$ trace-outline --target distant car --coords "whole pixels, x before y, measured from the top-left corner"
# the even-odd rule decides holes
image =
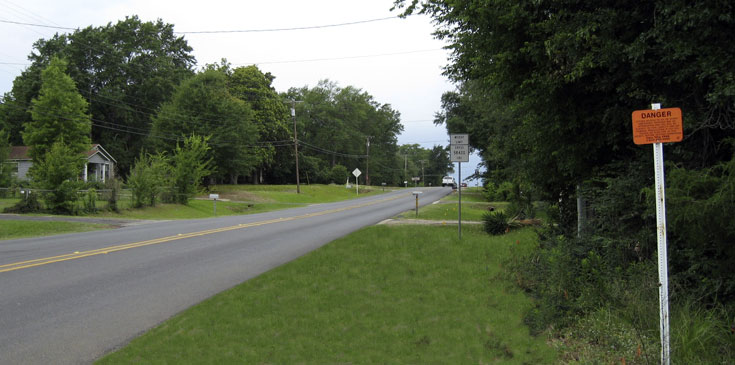
[[[467,187],[467,183],[463,182],[462,184],[461,182],[461,187]]]
[[[446,176],[442,178],[442,187],[450,186],[454,187],[456,184],[455,180],[453,177],[449,176]]]

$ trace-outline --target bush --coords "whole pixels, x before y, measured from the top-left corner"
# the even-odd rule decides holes
[[[5,208],[3,211],[5,213],[14,213],[18,214],[29,213],[35,213],[41,211],[41,206],[38,200],[38,193],[30,192],[26,194],[22,194],[22,200],[10,207]]]
[[[120,191],[122,187],[120,181],[114,178],[112,178],[105,181],[105,192],[104,196],[108,203],[107,206],[107,210],[115,212],[119,212],[118,201]]]
[[[488,181],[485,186],[483,191],[485,197],[487,201],[509,201],[512,195],[513,188],[513,184],[508,181],[503,182],[499,185],[497,185],[491,181]]]
[[[84,211],[87,213],[95,213],[97,210],[96,206],[97,198],[97,193],[96,189],[92,188],[90,188],[85,195],[83,202],[84,206]]]
[[[330,183],[338,184],[343,184],[344,182],[350,174],[345,166],[337,164],[330,169],[329,176]]]
[[[482,219],[484,223],[484,229],[488,234],[493,235],[498,235],[503,234],[510,230],[509,217],[502,211],[495,211],[493,212],[485,213]]]
[[[162,153],[154,155],[142,153],[136,160],[128,178],[128,185],[132,191],[133,207],[138,208],[146,206],[155,206],[158,199],[163,193],[170,180],[171,170],[167,157]]]

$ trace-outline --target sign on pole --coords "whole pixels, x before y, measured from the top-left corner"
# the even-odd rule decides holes
[[[458,176],[459,180],[458,185],[458,236],[461,241],[461,185],[462,181],[461,174],[461,162],[469,162],[469,134],[450,134],[450,162],[458,162]]]
[[[683,138],[683,132],[682,113],[680,108],[668,108],[664,109],[639,110],[632,112],[634,143],[639,145],[646,144],[673,142],[680,142]]]
[[[450,150],[450,162],[469,162],[469,145],[451,145]]]
[[[468,145],[469,141],[468,134],[451,134],[450,137],[450,145]]]
[[[661,360],[661,364],[670,364],[670,353],[669,320],[667,239],[665,199],[665,184],[663,150],[663,142],[677,142],[683,139],[682,113],[679,108],[660,109],[660,104],[652,104],[652,109],[635,111],[632,114],[634,144],[653,144],[655,177],[655,185],[657,220],[657,229],[660,317]]]
[[[359,185],[358,178],[361,174],[361,171],[357,168],[351,173],[354,175],[356,179],[356,194],[359,195]]]

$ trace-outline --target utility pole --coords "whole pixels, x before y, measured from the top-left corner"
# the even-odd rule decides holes
[[[407,181],[407,155],[404,155],[404,181]]]
[[[425,180],[424,167],[424,162],[426,162],[426,160],[420,160],[421,164],[422,172],[422,180],[423,186],[426,186]]]
[[[295,103],[298,102],[294,100],[290,100],[292,105],[291,106],[291,114],[293,122],[294,132],[294,137],[293,135],[294,140],[295,162],[296,172],[296,176],[297,194],[300,194],[300,189],[299,166],[298,143],[297,134],[295,114]]]
[[[369,158],[370,138],[371,140],[372,136],[366,136],[366,151],[367,155],[366,172],[366,186],[369,186],[370,184],[369,171]]]

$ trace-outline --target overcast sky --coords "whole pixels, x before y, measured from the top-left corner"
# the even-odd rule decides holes
[[[433,116],[439,109],[442,92],[453,90],[454,86],[441,74],[448,57],[444,43],[432,37],[434,26],[427,16],[412,16],[406,19],[375,20],[396,16],[397,12],[390,12],[393,0],[262,0],[258,1],[120,0],[0,0],[0,75],[0,93],[11,91],[13,79],[29,64],[27,58],[36,39],[53,37],[54,33],[67,31],[40,27],[3,23],[7,21],[76,28],[105,25],[136,14],[144,21],[160,19],[175,26],[175,32],[181,32],[192,48],[199,66],[225,58],[235,66],[255,64],[263,71],[275,75],[274,87],[279,91],[286,91],[289,87],[315,86],[319,80],[328,79],[343,87],[351,85],[370,93],[377,102],[390,105],[400,113],[405,130],[399,137],[399,144],[417,143],[426,148],[436,145],[449,145],[445,127],[432,124]],[[198,34],[186,32],[279,29],[331,25],[367,21],[373,21],[350,25],[285,31],[221,33]],[[463,164],[463,177],[473,173],[479,159],[473,155],[469,164]]]

